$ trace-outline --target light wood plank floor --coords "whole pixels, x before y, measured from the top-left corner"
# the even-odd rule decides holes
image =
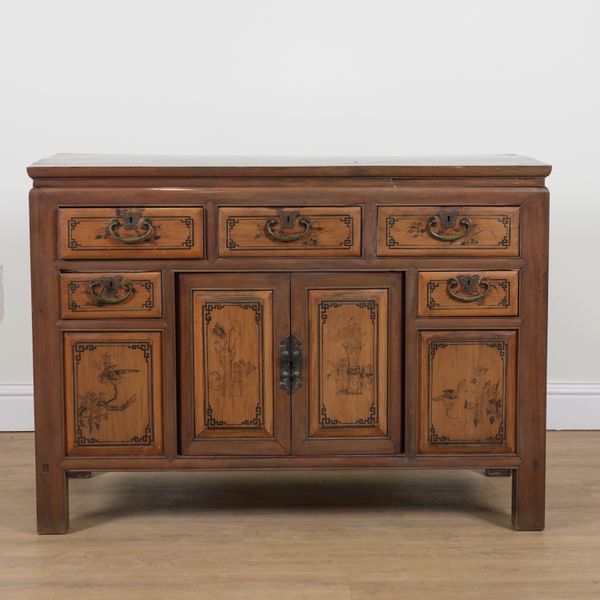
[[[439,599],[580,600],[600,598],[600,432],[550,432],[549,439],[548,505],[547,530],[539,533],[515,532],[510,529],[510,479],[485,477],[482,472],[403,471],[100,474],[88,480],[71,480],[72,533],[65,536],[36,536],[34,528],[33,434],[0,434],[0,598],[8,600],[130,599],[359,600]]]

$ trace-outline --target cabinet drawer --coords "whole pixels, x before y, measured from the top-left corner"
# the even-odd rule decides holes
[[[131,208],[118,207],[114,208],[59,208],[59,257],[66,259],[109,258],[201,258],[203,254],[203,209],[198,207],[164,208]]]
[[[518,312],[518,271],[437,271],[435,272],[420,272],[418,278],[418,315],[426,317],[496,316],[516,316]]]
[[[162,384],[162,364],[161,333],[140,331],[100,332],[64,332],[64,348],[66,435],[67,452],[68,456],[103,456],[156,455],[162,453],[163,445]]]
[[[61,297],[62,317],[66,319],[91,318],[160,318],[162,313],[161,295],[161,273],[106,273],[62,273],[60,277],[61,283]]]
[[[353,207],[301,207],[295,208],[223,207],[219,208],[219,255],[223,257],[236,256],[361,256],[361,207]]]
[[[378,210],[378,230],[377,253],[381,256],[420,255],[443,256],[515,256],[519,255],[519,207],[443,206],[380,206]]]

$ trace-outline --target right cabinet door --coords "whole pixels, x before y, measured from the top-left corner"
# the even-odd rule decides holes
[[[343,454],[396,453],[400,452],[401,384],[401,355],[402,275],[398,273],[292,274],[292,333],[302,342],[301,385],[292,393],[292,445],[294,454]]]
[[[419,452],[423,454],[515,453],[516,344],[517,336],[516,331],[422,331],[419,335],[420,368],[419,381]]]

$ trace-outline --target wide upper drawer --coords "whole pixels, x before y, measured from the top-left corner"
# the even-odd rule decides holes
[[[517,256],[519,252],[519,207],[462,206],[445,206],[379,206],[378,211],[377,254],[383,256],[429,255],[434,256]]]
[[[356,206],[350,207],[299,207],[279,208],[257,207],[238,207],[228,206],[219,208],[219,257],[242,256],[342,256],[355,257],[361,255],[361,208]]]
[[[518,312],[518,271],[429,271],[418,273],[418,315],[425,317],[497,316],[516,316]]]
[[[203,254],[203,209],[199,207],[147,208],[113,207],[115,208],[59,208],[59,257],[66,259],[111,258],[201,258]]]
[[[96,272],[94,273],[64,273],[60,274],[62,316],[66,319],[95,318],[160,318],[162,314],[161,274],[157,272],[150,273]]]

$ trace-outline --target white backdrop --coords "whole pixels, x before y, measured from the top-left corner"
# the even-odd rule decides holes
[[[552,194],[550,324],[550,427],[600,427],[600,268],[600,193],[598,181],[600,126],[600,3],[595,0],[416,1],[338,0],[101,1],[18,1],[3,4],[0,38],[0,430],[31,427],[31,362],[27,204],[28,180],[24,167],[38,158],[58,152],[340,155],[522,153],[555,165],[548,183]]]

